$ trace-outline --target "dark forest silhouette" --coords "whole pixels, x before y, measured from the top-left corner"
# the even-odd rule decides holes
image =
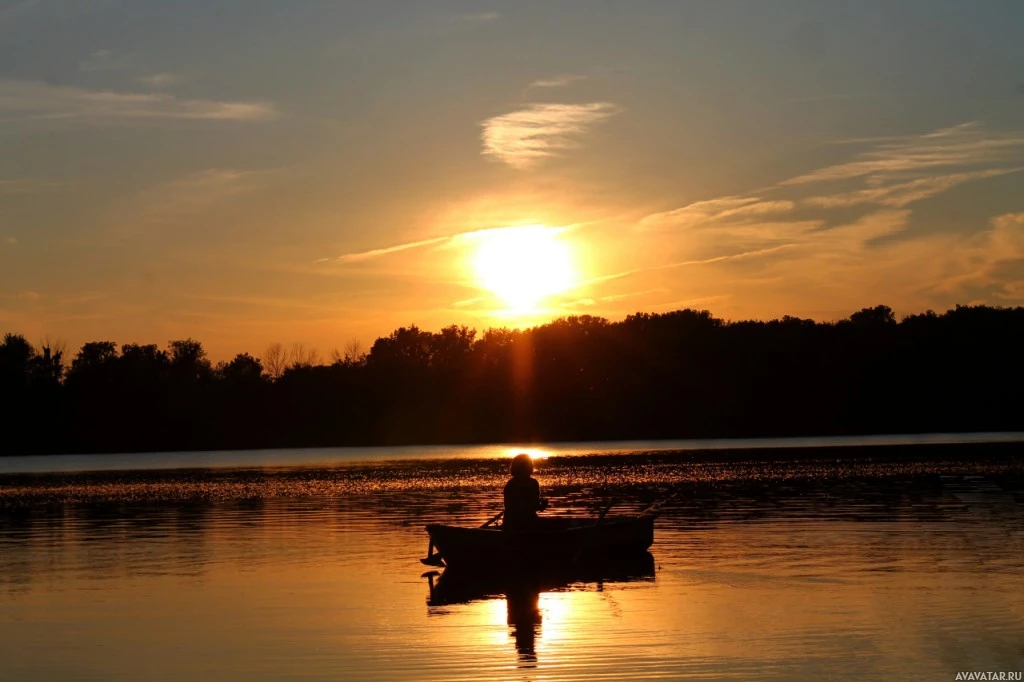
[[[845,321],[822,323],[788,316],[778,320],[726,322],[705,311],[683,310],[662,314],[638,313],[616,323],[592,315],[569,317],[527,330],[490,329],[478,337],[475,330],[452,325],[436,333],[406,326],[375,342],[368,353],[335,354],[332,364],[317,364],[317,354],[298,347],[290,354],[275,345],[264,362],[246,353],[214,366],[197,340],[173,341],[167,346],[87,342],[67,366],[63,351],[45,342],[38,350],[22,336],[8,333],[0,346],[0,399],[4,424],[0,453],[9,454],[485,442],[733,437],[1024,430],[1024,309],[961,305],[940,315],[930,311],[898,321],[886,305],[860,310]]]

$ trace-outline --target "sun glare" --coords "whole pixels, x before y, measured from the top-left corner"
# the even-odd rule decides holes
[[[482,231],[476,234],[478,244],[472,258],[473,273],[479,286],[493,293],[510,309],[520,311],[534,310],[550,297],[567,291],[578,284],[578,276],[571,247],[562,237],[563,229],[538,224]]]
[[[527,454],[534,460],[541,459],[545,459],[553,455],[551,451],[535,448],[521,448],[514,447],[506,449],[506,455],[511,458],[523,453]]]

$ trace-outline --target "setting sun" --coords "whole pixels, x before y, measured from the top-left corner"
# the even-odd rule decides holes
[[[555,228],[542,225],[529,225],[483,231],[476,234],[478,244],[472,256],[472,269],[478,285],[498,296],[509,309],[530,310],[535,308],[547,298],[573,288],[578,282],[578,273],[571,248],[561,236],[565,228]]]

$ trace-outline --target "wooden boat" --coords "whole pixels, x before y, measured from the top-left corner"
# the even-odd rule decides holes
[[[439,565],[438,556],[449,566],[524,567],[587,563],[619,559],[646,552],[653,542],[654,514],[645,513],[637,516],[590,519],[541,517],[527,530],[512,530],[491,527],[469,528],[437,524],[425,526],[435,553],[423,562]]]

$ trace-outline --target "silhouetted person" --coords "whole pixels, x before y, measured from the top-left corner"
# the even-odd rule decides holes
[[[504,528],[512,530],[517,530],[530,527],[537,520],[537,512],[547,507],[546,501],[540,497],[540,489],[538,481],[532,477],[533,469],[533,462],[529,455],[524,453],[514,457],[509,468],[511,478],[504,487]]]

